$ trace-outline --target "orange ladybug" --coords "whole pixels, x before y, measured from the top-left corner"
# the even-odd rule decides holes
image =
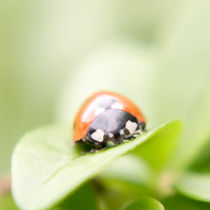
[[[132,139],[136,137],[133,135],[139,134],[139,131],[145,131],[146,121],[143,115],[137,106],[130,100],[126,97],[116,93],[108,91],[101,91],[94,94],[86,100],[78,112],[75,119],[74,126],[73,140],[76,142],[84,142],[91,145],[96,148],[101,148],[106,146],[109,141],[113,142],[115,144],[119,144],[125,139]]]

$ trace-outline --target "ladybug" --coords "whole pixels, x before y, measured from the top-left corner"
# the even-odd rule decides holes
[[[125,140],[133,139],[141,131],[145,131],[146,121],[143,115],[136,105],[130,100],[126,97],[116,93],[108,91],[101,91],[94,94],[86,100],[78,112],[75,118],[74,125],[73,141],[78,142],[82,142],[90,145],[95,148],[102,148],[106,146],[108,142],[112,142],[115,145],[122,143],[124,139]]]

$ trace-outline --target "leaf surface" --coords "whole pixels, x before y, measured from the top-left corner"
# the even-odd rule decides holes
[[[175,121],[172,121],[133,140],[111,148],[102,150],[95,153],[90,153],[82,155],[78,153],[73,142],[69,138],[69,133],[67,128],[59,126],[50,126],[39,129],[25,135],[16,147],[12,159],[12,183],[13,195],[18,205],[21,209],[32,210],[44,209],[55,205],[76,190],[80,185],[93,177],[106,166],[116,159],[139,146],[145,142],[158,137],[169,130],[173,131],[179,122]]]

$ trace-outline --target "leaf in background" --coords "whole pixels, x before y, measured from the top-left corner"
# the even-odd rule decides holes
[[[100,173],[96,178],[101,184],[105,189],[109,189],[100,196],[102,200],[104,200],[105,205],[112,206],[112,209],[119,209],[123,203],[128,201],[139,197],[139,195],[154,195],[156,189],[151,186],[151,181],[153,177],[153,172],[147,163],[141,159],[130,153],[120,158],[115,161],[102,171]]]
[[[164,206],[158,201],[152,198],[147,197],[143,197],[138,199],[137,199],[128,203],[124,206],[123,206],[122,210],[164,210]]]
[[[168,164],[169,164],[170,157],[173,155],[175,148],[176,147],[179,134],[180,134],[181,126],[182,125],[180,121],[174,121],[174,127],[173,125],[172,128],[170,124],[166,125],[168,126],[167,132],[165,132],[158,136],[157,138],[151,139],[151,141],[145,142],[145,144],[138,148],[134,150],[134,153],[139,155],[142,158],[148,162],[152,167],[154,170],[158,171],[162,169]]]
[[[6,195],[1,196],[0,194],[0,209],[3,210],[18,210],[18,209],[13,199],[11,194],[8,194]]]
[[[75,72],[74,76],[70,75],[70,77],[66,84],[63,94],[58,102],[57,118],[59,121],[67,123],[72,122],[78,109],[85,100],[93,93],[100,90],[111,90],[122,94],[133,100],[142,110],[148,120],[149,127],[151,127],[151,108],[152,100],[149,104],[148,98],[149,94],[148,92],[151,88],[151,72],[149,71],[151,63],[152,63],[150,51],[142,44],[134,41],[122,40],[113,41],[103,46],[96,50],[89,56],[78,64],[77,69],[75,66]]]
[[[69,133],[67,128],[52,126],[46,127],[32,132],[23,137],[23,138],[15,149],[12,159],[12,183],[13,195],[19,207],[26,210],[41,209],[48,208],[56,204],[78,188],[83,183],[94,176],[107,165],[117,158],[126,153],[139,146],[144,142],[156,137],[167,131],[170,127],[169,125],[176,127],[174,122],[171,122],[162,126],[139,137],[135,140],[127,142],[118,146],[94,153],[84,155],[80,155],[74,150],[73,142],[69,138]]]
[[[166,210],[208,210],[210,209],[210,205],[209,203],[205,203],[193,200],[186,197],[184,197],[179,195],[176,195],[169,197],[165,199],[161,200],[161,202],[164,206]]]
[[[120,158],[115,161],[102,171],[99,175],[100,180],[106,185],[109,185],[111,189],[118,188],[122,188],[127,186],[130,184],[133,188],[132,193],[140,193],[142,189],[143,188],[148,187],[149,181],[150,183],[151,173],[152,173],[150,167],[147,165],[148,164],[131,153]]]
[[[55,210],[79,210],[77,209],[86,210],[95,210],[99,209],[97,205],[96,204],[96,197],[94,193],[95,193],[91,185],[92,184],[87,184],[83,186],[78,190],[71,196],[68,198],[62,203],[57,207],[56,206]]]
[[[186,196],[196,200],[208,202],[210,202],[210,175],[208,174],[200,174],[190,173],[185,175],[175,183],[175,187],[177,191],[185,195]]]
[[[41,1],[31,2],[20,0],[18,3],[13,0],[2,2],[0,5],[0,75],[0,159],[0,175],[10,170],[10,161],[12,152],[17,141],[26,131],[41,124],[52,122],[53,108],[52,104],[54,103],[56,94],[59,92],[60,85],[65,77],[66,68],[64,66],[65,64],[61,62],[58,65],[58,60],[54,59],[48,59],[50,53],[43,55],[39,47],[43,44],[41,36],[38,38],[39,31],[47,30],[47,28],[42,26],[44,17],[48,13],[43,11],[45,7]],[[37,12],[39,13],[40,21],[35,17]],[[52,51],[61,56],[58,50]],[[47,42],[42,49],[46,49]],[[49,81],[49,76],[53,73],[53,75]],[[38,3],[41,8],[38,9]],[[33,33],[30,34],[32,28]]]
[[[167,120],[178,118],[182,119],[184,123],[184,133],[173,158],[173,162],[169,165],[174,168],[182,169],[188,166],[206,143],[210,134],[210,70],[210,64],[209,60],[210,54],[210,31],[208,25],[210,25],[210,1],[206,0],[202,1],[198,0],[184,2],[182,10],[174,17],[174,21],[169,21],[162,33],[162,39],[164,48],[158,60],[153,82],[154,86],[153,93],[153,107],[154,111],[153,120],[158,124]]]
[[[210,161],[210,142],[209,139],[206,145],[205,144],[202,150],[200,150],[198,157],[195,158],[195,159],[192,163],[189,168],[190,171],[192,171],[200,173],[210,173],[210,163],[209,165]]]

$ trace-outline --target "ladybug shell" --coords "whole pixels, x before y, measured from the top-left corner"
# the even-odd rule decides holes
[[[75,118],[74,125],[73,141],[78,141],[84,138],[92,122],[96,119],[98,115],[105,111],[105,110],[110,108],[112,109],[116,109],[128,112],[129,113],[136,117],[140,122],[146,122],[146,121],[143,115],[136,105],[130,100],[126,97],[116,93],[108,91],[101,91],[94,94],[86,100],[78,112]]]

